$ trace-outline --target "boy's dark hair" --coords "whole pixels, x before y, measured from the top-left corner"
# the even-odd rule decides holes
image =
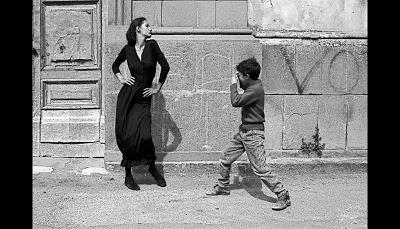
[[[257,60],[253,57],[246,59],[241,62],[236,66],[236,70],[244,74],[248,74],[250,78],[254,80],[258,79],[260,72],[261,68],[260,65]]]

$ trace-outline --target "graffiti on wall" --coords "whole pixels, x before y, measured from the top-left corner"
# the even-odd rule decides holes
[[[360,72],[360,64],[355,55],[354,52],[346,49],[341,49],[339,50],[328,47],[324,48],[322,54],[311,66],[305,75],[305,77],[301,80],[295,68],[296,66],[289,53],[288,48],[284,46],[280,46],[279,49],[289,70],[291,76],[296,86],[298,94],[304,94],[305,90],[309,84],[312,77],[316,76],[315,72],[322,68],[325,63],[328,63],[327,72],[328,76],[327,78],[328,84],[335,92],[344,93],[351,93],[359,83],[361,73]]]

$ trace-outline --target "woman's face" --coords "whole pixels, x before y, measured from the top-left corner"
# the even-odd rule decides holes
[[[138,28],[138,33],[140,33],[144,36],[148,38],[151,37],[152,28],[151,27],[147,21],[148,20],[144,20],[141,26],[139,27]]]

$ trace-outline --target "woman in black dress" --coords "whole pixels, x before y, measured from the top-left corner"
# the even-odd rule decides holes
[[[126,168],[125,184],[129,189],[136,190],[140,190],[140,188],[134,180],[131,171],[131,167],[137,165],[149,165],[149,171],[156,180],[158,185],[162,187],[166,186],[165,180],[155,167],[155,148],[152,140],[151,129],[151,97],[160,91],[169,71],[169,65],[164,55],[155,40],[148,40],[151,36],[152,30],[145,17],[141,17],[133,20],[126,34],[127,43],[122,49],[112,65],[112,69],[115,75],[123,85],[118,95],[117,101],[115,131],[117,144],[122,154],[123,158],[120,165]],[[119,67],[126,59],[131,76],[125,78],[120,72]],[[161,70],[158,84],[155,89],[152,86],[152,82],[155,76],[157,62],[161,65]]]

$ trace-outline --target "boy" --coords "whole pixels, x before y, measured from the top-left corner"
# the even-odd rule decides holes
[[[239,132],[235,134],[232,140],[221,154],[219,161],[219,171],[220,175],[217,183],[212,190],[206,193],[206,195],[229,195],[229,181],[231,165],[236,160],[246,151],[250,163],[254,172],[270,190],[276,194],[278,200],[271,209],[276,210],[282,210],[291,205],[289,194],[266,163],[266,156],[264,148],[264,116],[264,89],[261,80],[258,79],[261,67],[254,57],[243,61],[236,66],[237,73],[232,78],[232,83],[230,87],[230,94],[231,102],[233,107],[242,107],[241,112],[241,116],[242,123],[239,127]],[[240,95],[237,90],[237,78],[239,81],[239,85],[245,92]]]

